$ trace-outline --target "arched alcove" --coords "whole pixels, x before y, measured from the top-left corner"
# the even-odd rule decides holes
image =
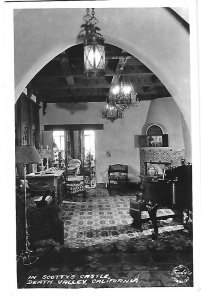
[[[156,135],[154,136],[159,136],[164,134],[164,133],[162,128],[163,127],[158,124],[152,124],[148,126],[146,130],[146,135],[152,135],[150,136]]]
[[[154,123],[150,124],[145,124],[142,129],[142,135],[154,135],[149,133],[151,132],[148,132],[153,128],[151,127],[155,127],[155,126],[159,128],[160,131],[161,129],[161,134],[157,134],[157,135],[161,135],[167,133],[168,133],[167,130],[164,125],[158,123],[156,124],[157,123]]]

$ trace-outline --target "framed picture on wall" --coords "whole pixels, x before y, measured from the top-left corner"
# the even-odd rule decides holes
[[[138,140],[137,142],[139,147],[168,147],[168,134],[165,134],[161,135],[140,135],[138,136]]]
[[[147,136],[147,146],[150,147],[162,147],[163,145],[163,141],[162,136]]]

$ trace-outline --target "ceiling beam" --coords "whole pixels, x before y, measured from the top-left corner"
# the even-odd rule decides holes
[[[90,96],[90,95],[94,97],[96,96],[105,95],[103,96],[107,95],[108,90],[92,90],[94,91],[88,90],[88,91],[86,90],[84,91],[80,89],[80,90],[77,91],[75,95],[71,95],[73,94],[68,90],[57,90],[57,92],[52,91],[46,92],[48,93],[43,92],[40,93],[42,97],[63,97],[75,96],[75,102],[77,97],[83,96],[83,93],[86,96]]]
[[[88,95],[85,92],[84,96],[82,91],[79,91],[76,95],[76,99],[82,97],[80,98],[94,97],[92,98],[103,96],[103,97],[107,95],[107,91],[101,91],[97,93],[94,93],[94,96],[90,90]],[[55,93],[45,94],[46,93],[42,94],[41,92],[42,97],[54,98],[65,97],[71,97],[72,95],[67,91],[60,91],[60,92],[53,94]],[[151,91],[145,92],[147,91],[142,91],[145,96],[150,95],[156,95],[160,96],[160,94],[169,94],[169,92],[165,90],[161,90],[159,91],[153,90],[155,91]],[[140,95],[140,92],[139,93]]]
[[[76,130],[103,130],[104,128],[104,124],[60,124],[56,125],[44,125],[44,131],[48,131],[61,130],[68,131],[68,130],[72,131]]]
[[[80,95],[75,98],[72,96],[63,94],[63,95],[48,96],[48,95],[43,96],[43,99],[48,103],[70,103],[89,102],[105,102],[107,96],[102,94],[97,96],[95,95]],[[138,94],[140,101],[152,100],[155,99],[159,98],[170,97],[170,95],[168,91],[162,93],[158,93],[154,92]],[[76,98],[76,102],[75,100]]]
[[[112,84],[107,83],[105,84],[94,84],[89,87],[88,85],[80,84],[74,85],[76,86],[71,87],[71,90],[88,89],[109,89],[111,85]],[[43,84],[39,84],[41,85],[37,85],[37,89],[42,92],[54,90],[69,90],[69,87],[65,86],[66,85],[56,86],[47,86]],[[163,87],[162,83],[157,83],[153,85],[153,83],[151,82],[145,82],[147,83],[136,81],[131,80],[131,82],[136,84],[136,88],[139,87],[153,87],[153,89],[159,87]]]
[[[101,77],[93,78],[86,77],[83,71],[83,49],[82,45],[77,45],[75,49],[68,49],[61,53],[51,61],[31,80],[33,91],[42,98],[42,102],[51,103],[63,103],[96,102],[105,102],[110,88],[112,83],[119,82],[119,79],[122,74],[131,81],[141,101],[151,100],[170,96],[170,95],[166,88],[153,72],[135,57],[131,56],[130,54],[108,44],[106,47],[106,60],[105,75]]]
[[[39,83],[43,84],[45,82],[50,81],[61,78],[64,78],[64,75],[60,74],[62,75],[54,75],[44,76],[40,76],[39,79],[36,77],[32,80],[32,85],[35,86],[39,84]],[[135,73],[132,72],[124,74],[126,78],[127,76],[132,77],[134,77],[133,78],[141,76],[155,76],[154,73],[150,72],[139,72]],[[109,72],[104,75],[107,77],[112,77],[116,74],[113,72]],[[74,74],[76,75],[71,75],[75,78],[83,78],[83,74]],[[91,80],[91,78],[84,77],[84,80]]]

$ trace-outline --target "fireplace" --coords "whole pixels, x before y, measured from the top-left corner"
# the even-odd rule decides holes
[[[171,166],[171,163],[167,162],[147,162],[143,163],[145,164],[145,175],[150,176],[164,177],[165,171],[166,170]]]
[[[181,165],[181,160],[184,159],[184,151],[182,148],[181,150],[177,149],[173,149],[166,147],[161,148],[159,147],[146,147],[144,148],[140,148],[140,175],[142,175],[147,176],[149,172],[150,173],[157,175],[162,178],[163,174],[164,170],[165,170],[171,167],[177,167]],[[148,175],[151,176],[155,176],[153,175]]]

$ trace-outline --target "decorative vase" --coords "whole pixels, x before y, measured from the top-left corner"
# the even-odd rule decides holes
[[[152,176],[156,175],[156,170],[153,166],[148,169],[148,173],[151,177]]]

